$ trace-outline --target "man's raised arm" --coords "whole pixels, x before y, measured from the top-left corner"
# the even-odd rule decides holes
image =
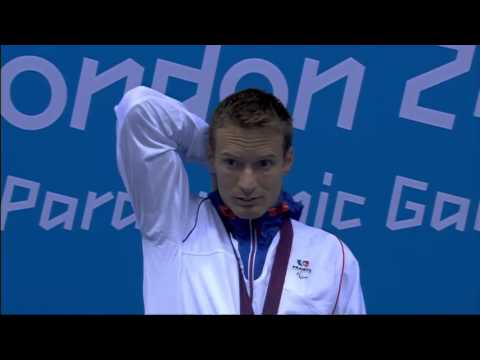
[[[144,238],[159,244],[166,240],[181,242],[193,225],[198,201],[190,194],[189,183],[182,159],[207,164],[208,123],[190,112],[178,101],[149,88],[141,86],[127,92],[115,109],[117,120],[117,162],[122,179],[131,198],[137,222]]]

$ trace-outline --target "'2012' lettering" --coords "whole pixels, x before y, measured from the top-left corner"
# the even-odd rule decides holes
[[[61,117],[67,104],[68,92],[65,79],[59,69],[52,63],[45,59],[35,56],[21,56],[13,59],[3,66],[1,72],[1,102],[2,116],[12,125],[25,130],[39,130],[51,125]],[[336,126],[346,130],[353,130],[355,115],[364,77],[365,66],[351,57],[319,73],[320,61],[309,58],[305,58],[293,111],[294,127],[305,131],[313,95],[343,78],[346,82]],[[420,106],[419,101],[422,92],[470,71],[475,51],[475,45],[449,46],[442,46],[457,51],[457,56],[453,61],[407,80],[399,112],[400,117],[406,119],[445,129],[452,130],[456,115]],[[71,118],[70,127],[80,130],[85,130],[92,96],[126,77],[124,92],[142,84],[144,68],[132,59],[128,59],[99,74],[97,72],[99,61],[84,57]],[[199,69],[161,59],[157,59],[151,87],[162,92],[166,92],[168,80],[173,77],[198,84],[196,94],[183,102],[191,111],[205,118],[207,113],[220,54],[221,46],[206,46],[202,65]],[[286,79],[282,71],[274,64],[264,59],[252,58],[240,61],[227,70],[220,84],[220,100],[235,91],[239,81],[248,74],[261,74],[271,83],[274,93],[284,104],[288,105],[289,91]],[[51,88],[51,101],[42,113],[32,115],[23,113],[16,108],[11,98],[10,88],[13,81],[18,75],[27,71],[34,71],[46,78]],[[474,110],[474,116],[480,117],[480,92]]]

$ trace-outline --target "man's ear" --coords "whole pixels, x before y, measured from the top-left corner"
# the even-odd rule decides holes
[[[289,172],[293,164],[294,158],[293,148],[291,145],[290,147],[285,154],[284,158],[284,162],[282,168],[282,170],[285,176],[288,172]]]
[[[208,146],[207,150],[208,168],[210,175],[211,179],[212,189],[214,191],[218,190],[218,186],[214,165],[214,152],[210,146]]]
[[[209,170],[210,173],[214,173],[214,152],[210,145],[208,145],[207,148],[207,158]]]

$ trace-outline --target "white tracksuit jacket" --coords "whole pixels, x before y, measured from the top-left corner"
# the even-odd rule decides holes
[[[238,266],[229,238],[217,211],[209,199],[204,199],[190,192],[188,177],[184,165],[184,161],[195,161],[206,164],[206,154],[208,123],[186,109],[183,104],[152,89],[141,86],[127,92],[115,109],[117,120],[117,160],[120,173],[131,199],[137,222],[142,235],[144,272],[143,295],[146,314],[238,314],[240,310]],[[358,262],[346,245],[331,234],[292,219],[293,233],[293,242],[278,314],[347,314],[362,314],[366,311],[361,287]],[[279,238],[278,232],[269,246],[261,274],[254,282],[253,308],[256,315],[261,313],[271,272],[272,264]],[[308,264],[308,270],[299,266],[305,259]],[[234,247],[238,248],[237,240],[233,239]],[[183,241],[193,228],[187,241]]]

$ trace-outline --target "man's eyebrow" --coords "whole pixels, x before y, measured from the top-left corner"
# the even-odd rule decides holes
[[[223,152],[219,155],[227,157],[237,158],[237,156],[227,152]]]
[[[261,155],[257,157],[262,159],[269,158],[275,158],[278,156],[275,154],[264,154],[266,155]],[[220,155],[224,157],[238,158],[239,157],[228,152],[222,152]]]

